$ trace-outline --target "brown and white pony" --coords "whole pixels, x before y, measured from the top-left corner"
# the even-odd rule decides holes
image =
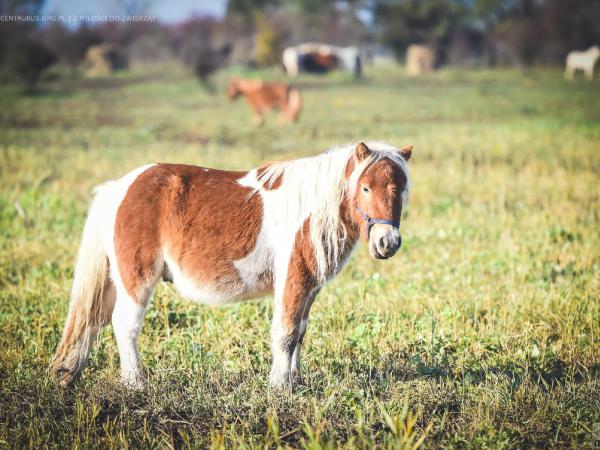
[[[272,322],[272,366],[269,379],[272,386],[289,385],[299,378],[300,352],[312,303],[322,286],[340,271],[361,236],[366,240],[371,256],[383,260],[394,255],[401,245],[400,220],[410,187],[407,163],[412,151],[411,145],[400,150],[385,144],[375,142],[333,149],[321,155],[274,164],[244,172],[225,171],[188,165],[156,164],[140,167],[118,180],[108,182],[98,187],[85,225],[76,265],[69,312],[61,341],[53,361],[52,371],[65,386],[80,375],[99,330],[111,320],[119,349],[122,381],[136,386],[144,382],[136,343],[145,312],[156,284],[161,279],[171,281],[182,296],[206,305],[220,305],[274,291],[274,314]]]
[[[295,122],[298,118],[302,108],[302,102],[300,93],[298,89],[289,85],[283,83],[269,82],[258,80],[253,80],[234,78],[229,83],[227,92],[230,100],[235,100],[241,95],[245,97],[253,112],[253,121],[255,125],[260,126],[263,122],[263,115],[266,111],[273,110],[277,110],[281,111],[280,120],[288,123]]]

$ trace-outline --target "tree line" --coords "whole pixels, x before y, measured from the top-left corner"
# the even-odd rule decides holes
[[[210,73],[228,62],[261,66],[278,64],[283,47],[305,41],[315,41],[339,45],[357,45],[376,53],[386,49],[397,61],[402,61],[409,44],[425,44],[436,52],[438,64],[465,65],[561,65],[567,53],[574,49],[584,49],[600,42],[600,0],[274,0],[230,0],[223,18],[205,17],[193,18],[182,23],[170,25],[158,23],[103,23],[71,29],[59,23],[44,25],[37,23],[0,22],[0,79],[18,79],[34,85],[46,68],[57,62],[66,67],[77,68],[82,62],[89,47],[104,42],[112,43],[126,49],[132,61],[141,63],[172,59],[180,61],[194,70],[201,80],[206,80]],[[0,7],[0,15],[39,14],[45,0],[6,0]],[[146,14],[152,0],[122,0],[123,14]]]

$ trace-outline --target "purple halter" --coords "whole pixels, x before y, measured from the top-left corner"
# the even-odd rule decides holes
[[[367,214],[361,210],[357,205],[356,209],[366,223],[366,237],[369,242],[371,227],[375,224],[385,224],[390,225],[398,229],[399,229],[400,223],[396,221],[385,219],[380,219],[372,218]]]

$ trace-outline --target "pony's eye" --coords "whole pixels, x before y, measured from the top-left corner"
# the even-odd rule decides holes
[[[364,186],[363,187],[363,192],[368,193],[370,192],[368,187]]]

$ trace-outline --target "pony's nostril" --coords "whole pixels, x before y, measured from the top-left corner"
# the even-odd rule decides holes
[[[383,235],[379,240],[379,248],[382,250],[387,250],[388,244],[387,240]]]

